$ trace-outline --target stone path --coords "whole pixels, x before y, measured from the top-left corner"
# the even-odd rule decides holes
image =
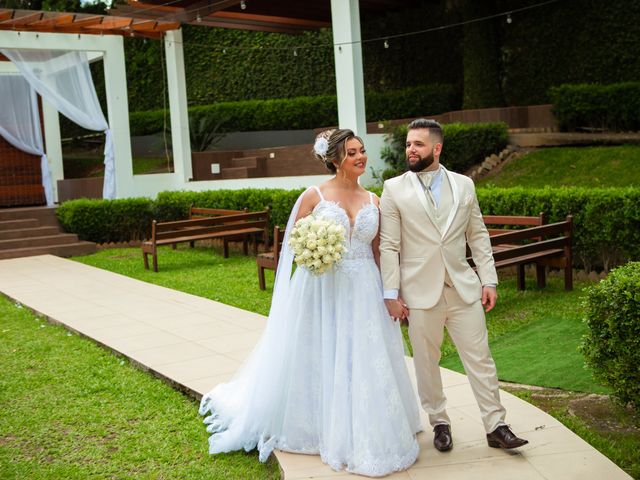
[[[142,368],[164,379],[174,386],[198,398],[216,384],[228,380],[252,349],[266,324],[263,316],[188,294],[157,286],[51,255],[0,260],[0,292],[46,317],[52,322],[61,324],[130,359]],[[417,463],[409,470],[385,478],[442,480],[457,479],[545,479],[614,480],[631,478],[613,463],[553,418],[535,407],[505,392],[500,392],[508,413],[508,420],[516,432],[529,440],[530,444],[518,451],[508,452],[488,447],[476,404],[465,376],[443,369],[443,377],[453,429],[454,449],[446,454],[433,449],[431,432],[419,434],[421,452]],[[343,472],[335,472],[321,462],[319,457],[278,452],[277,456],[285,480],[354,477]],[[408,359],[409,372],[414,373]]]

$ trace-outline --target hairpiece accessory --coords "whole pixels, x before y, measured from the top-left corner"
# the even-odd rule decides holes
[[[316,140],[313,148],[315,153],[323,158],[326,158],[326,155],[329,147],[329,143],[327,139],[322,136],[321,136],[316,139]]]

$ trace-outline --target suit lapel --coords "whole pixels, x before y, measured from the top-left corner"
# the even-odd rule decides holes
[[[408,172],[409,179],[421,204],[426,212],[429,218],[438,231],[440,231],[438,224],[435,218],[435,214],[432,205],[427,201],[426,194],[422,185],[415,172]]]
[[[458,186],[454,179],[454,177],[448,170],[441,166],[449,182],[449,184],[452,194],[452,199],[453,203],[446,222],[444,230],[442,233],[442,238],[446,235],[450,228],[454,218],[458,210],[460,196],[458,190]]]

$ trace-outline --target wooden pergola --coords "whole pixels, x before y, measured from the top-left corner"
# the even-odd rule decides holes
[[[350,128],[365,140],[372,159],[370,163],[373,169],[383,167],[378,153],[384,145],[383,135],[367,134],[366,129],[360,24],[360,17],[393,9],[405,8],[419,0],[308,0],[301,2],[286,0],[128,0],[129,4],[111,9],[108,16],[57,12],[41,12],[0,8],[0,48],[47,50],[84,50],[103,60],[107,93],[107,112],[114,144],[116,199],[137,196],[154,196],[164,190],[186,189],[193,190],[257,187],[297,188],[317,183],[326,176],[284,177],[192,182],[192,170],[181,23],[287,33],[300,33],[304,30],[331,27],[333,32],[338,112],[338,122],[341,127]],[[174,172],[154,175],[133,175],[126,84],[126,65],[123,42],[126,37],[158,38],[163,42],[165,52],[174,168]],[[58,113],[45,105],[43,109],[46,148],[53,180],[64,179]],[[11,64],[0,61],[0,72],[9,71]]]
[[[14,31],[52,33],[116,35],[160,39],[165,32],[180,28],[180,22],[155,19],[140,19],[108,15],[98,15],[62,12],[50,12],[0,8],[0,30]]]
[[[161,0],[128,0],[127,5],[116,5],[111,11],[114,15],[126,16],[134,18],[152,20],[178,21],[182,23],[205,26],[254,30],[283,33],[299,33],[305,30],[332,27],[330,0],[307,0],[303,2],[288,0],[177,0],[173,1]],[[398,1],[394,0],[359,0],[359,8],[362,13],[375,14],[394,9],[403,8],[415,4],[415,0]]]

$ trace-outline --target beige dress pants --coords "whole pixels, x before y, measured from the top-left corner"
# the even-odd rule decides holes
[[[488,346],[488,333],[486,327],[484,311],[480,300],[470,305],[462,301],[455,288],[445,285],[439,302],[431,309],[411,309],[409,319],[409,334],[413,349],[413,359],[416,371],[418,390],[422,406],[428,415],[432,426],[451,423],[446,411],[446,399],[443,390],[439,366],[441,355],[441,347],[445,325],[458,351],[480,410],[485,429],[488,434],[505,423],[505,410],[500,401],[496,367]]]

